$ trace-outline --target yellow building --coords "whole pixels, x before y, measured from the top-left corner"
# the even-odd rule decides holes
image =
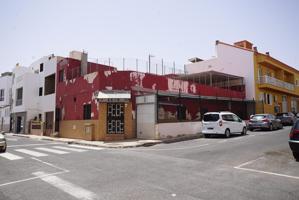
[[[256,113],[269,113],[274,114],[278,112],[298,112],[299,88],[299,71],[272,57],[270,55],[268,52],[265,54],[259,53],[255,48],[254,55],[254,71],[255,83],[256,107]]]
[[[216,56],[207,60],[203,60],[198,58],[189,60],[192,62],[186,65],[186,70],[189,74],[196,73],[202,73],[210,71],[215,71],[238,76],[244,77],[246,96],[245,100],[248,102],[254,102],[255,105],[251,106],[247,113],[255,114],[256,113],[267,113],[274,114],[278,112],[299,112],[299,70],[288,65],[270,56],[270,53],[261,54],[251,42],[244,40],[230,44],[217,40],[215,46],[216,52]]]

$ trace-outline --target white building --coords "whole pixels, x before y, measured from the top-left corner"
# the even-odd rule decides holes
[[[207,60],[203,60],[195,58],[189,61],[194,62],[186,65],[186,70],[188,74],[212,72],[214,71],[244,77],[246,94],[246,100],[253,100],[255,97],[255,92],[254,69],[254,50],[252,50],[252,45],[249,41],[244,41],[238,42],[233,45],[227,44],[216,40],[216,57]],[[241,47],[239,43],[248,45],[246,48]]]
[[[12,73],[10,72],[5,72],[7,73],[2,73],[0,77],[0,131],[9,131],[10,129],[10,121],[11,105],[11,101],[12,101],[11,97],[12,77]]]
[[[50,55],[41,58],[33,63],[28,67],[24,67],[16,66],[13,71],[14,75],[12,90],[13,105],[12,106],[12,120],[13,124],[12,127],[13,132],[18,133],[30,133],[30,124],[32,120],[39,120],[43,122],[44,126],[44,134],[49,135],[55,131],[55,106],[56,96],[55,92],[56,88],[56,72],[57,64],[61,57]]]

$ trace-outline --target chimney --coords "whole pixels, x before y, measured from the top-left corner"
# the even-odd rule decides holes
[[[266,55],[269,56],[270,56],[270,52],[266,52]]]
[[[81,68],[80,72],[81,70],[81,75],[83,75],[87,74],[88,57],[88,56],[87,52],[73,51],[71,51],[69,55],[70,58],[75,59],[81,61],[80,70]]]
[[[256,52],[258,52],[257,47],[253,47],[253,50]]]
[[[83,51],[81,55],[81,75],[83,75],[87,74],[87,69],[88,63],[87,59],[88,61],[88,55],[87,53]]]
[[[247,49],[252,50],[252,48],[253,44],[250,42],[246,40],[242,40],[244,41],[235,42],[234,45],[235,46],[236,46]]]

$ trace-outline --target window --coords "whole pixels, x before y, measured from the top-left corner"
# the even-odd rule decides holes
[[[39,96],[42,96],[43,94],[43,88],[41,86],[39,89]]]
[[[274,103],[277,103],[277,96],[276,95],[272,96],[274,97]]]
[[[124,104],[120,103],[110,103],[108,104],[107,121],[107,133],[110,134],[123,134],[124,132]]]
[[[264,103],[270,105],[272,105],[273,98],[272,94],[266,93],[264,93]]]
[[[59,77],[58,78],[59,82],[63,82],[64,80],[64,70],[63,69],[59,71]]]
[[[240,118],[235,115],[233,115],[233,121],[236,122],[240,122],[242,120]]]
[[[86,120],[91,119],[91,104],[87,104],[83,106],[83,119]]]
[[[44,95],[47,95],[55,93],[55,74],[51,74],[53,75],[50,75],[46,77],[45,78],[45,84],[44,89],[45,87]]]
[[[260,80],[261,75],[262,77],[262,72],[261,65],[258,69],[258,80]]]
[[[22,86],[20,89],[19,87],[16,91],[16,106],[22,105],[23,90]]]
[[[233,115],[229,114],[224,114],[223,116],[222,114],[222,119],[225,121],[234,121]]]
[[[4,89],[1,89],[0,92],[0,101],[4,101]]]
[[[40,65],[40,72],[43,72],[44,64],[42,62]]]
[[[214,121],[215,122],[219,120],[219,114],[205,114],[203,117],[203,121]]]

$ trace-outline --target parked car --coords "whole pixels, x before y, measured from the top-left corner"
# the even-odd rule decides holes
[[[277,119],[280,119],[283,125],[293,125],[296,120],[297,120],[295,116],[292,112],[285,112],[283,113],[277,113],[276,116]]]
[[[233,113],[229,112],[209,112],[205,114],[204,114],[202,122],[203,125],[202,132],[205,136],[205,137],[209,137],[210,135],[219,134],[223,135],[228,138],[231,134],[238,133],[245,135],[247,130],[245,121],[244,121],[238,117],[238,116]]]
[[[283,128],[283,125],[280,119],[275,118],[275,116],[271,114],[255,114],[257,115],[252,115],[248,123],[248,130],[252,131],[255,129],[266,129],[271,131],[275,129],[279,129]]]
[[[296,161],[299,161],[299,120],[297,120],[294,124],[289,135],[289,145],[293,153],[293,155]]]
[[[0,132],[0,153],[1,153],[5,152],[7,147],[7,143],[3,132]]]

